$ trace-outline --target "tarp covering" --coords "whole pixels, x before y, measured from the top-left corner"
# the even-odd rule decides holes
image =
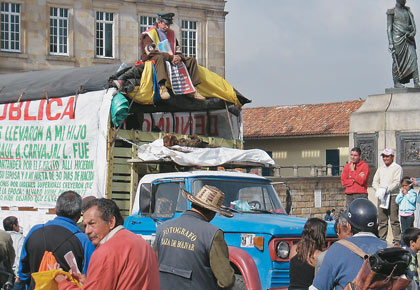
[[[218,148],[201,148],[183,147],[176,145],[170,148],[179,149],[177,150],[173,150],[168,148],[163,145],[163,139],[158,139],[151,143],[140,146],[138,152],[138,157],[144,161],[172,161],[181,166],[217,166],[232,162],[249,162],[267,165],[274,165],[275,163],[273,159],[263,150],[257,149],[244,150],[220,147]]]
[[[0,74],[0,104],[17,102],[20,97],[20,101],[35,100],[56,97],[60,97],[76,95],[78,92],[82,93],[101,90],[107,87],[109,78],[117,72],[121,64],[102,64],[88,67],[26,72],[10,74]],[[193,101],[190,97],[179,95],[154,105],[143,105],[133,106],[133,109],[140,111],[152,112],[167,111],[165,112],[180,111],[191,111],[220,109],[225,108],[225,103],[222,99],[214,98],[207,98],[205,102],[197,101]],[[236,90],[234,90],[241,104],[251,102]],[[229,106],[230,110],[234,109]]]
[[[17,102],[22,92],[23,95],[20,101],[46,99],[45,92],[50,97],[58,97],[71,96],[76,94],[79,89],[82,92],[86,92],[103,90],[107,85],[109,77],[118,70],[120,64],[108,64],[104,65],[97,65],[88,67],[41,71],[37,71],[9,74],[0,74],[0,103],[8,103]]]

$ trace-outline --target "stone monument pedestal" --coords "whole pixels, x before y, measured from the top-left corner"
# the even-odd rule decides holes
[[[420,89],[412,88],[403,88],[399,89],[386,89],[385,94],[370,95],[359,109],[350,116],[349,148],[356,146],[360,147],[365,160],[369,165],[371,169],[375,169],[382,164],[381,151],[385,148],[390,148],[395,150],[395,161],[403,167],[405,176],[413,176],[420,177]],[[373,178],[374,171],[372,170],[371,178]]]

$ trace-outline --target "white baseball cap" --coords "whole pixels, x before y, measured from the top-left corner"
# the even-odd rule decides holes
[[[390,155],[394,156],[395,154],[394,155],[394,150],[389,148],[386,148],[382,151],[381,156],[390,156]]]

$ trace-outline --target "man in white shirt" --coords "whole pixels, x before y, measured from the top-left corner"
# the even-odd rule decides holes
[[[18,219],[14,216],[7,216],[3,221],[3,227],[6,232],[9,233],[13,242],[13,247],[15,251],[15,259],[12,268],[16,278],[15,283],[15,289],[24,289],[24,285],[20,281],[18,274],[19,265],[22,247],[24,242],[25,236],[21,233],[22,229],[19,225]]]
[[[400,245],[401,237],[401,231],[399,219],[399,207],[395,200],[400,188],[400,182],[402,178],[402,167],[394,162],[394,150],[386,148],[382,151],[381,156],[384,162],[384,164],[377,169],[373,179],[372,186],[376,191],[376,195],[378,199],[378,214],[379,224],[378,231],[380,239],[385,240],[387,239],[388,227],[388,220],[390,220],[393,236],[393,244],[397,246]]]

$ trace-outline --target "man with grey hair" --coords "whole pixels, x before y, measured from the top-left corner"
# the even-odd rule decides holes
[[[86,207],[83,218],[83,222],[86,228],[85,231],[91,241],[97,248],[92,256],[89,268],[86,275],[72,275],[83,285],[82,289],[89,290],[95,290],[99,289],[104,290],[161,290],[160,284],[157,260],[151,247],[141,236],[124,229],[123,225],[124,221],[119,209],[115,202],[104,198],[90,200]],[[80,289],[76,284],[68,280],[66,275],[59,274],[55,276],[55,280],[58,284],[58,289],[63,290]]]
[[[66,191],[59,196],[56,203],[56,211],[57,217],[45,224],[36,225],[31,229],[26,238],[22,249],[19,270],[19,279],[34,289],[34,282],[30,275],[38,270],[45,251],[51,251],[64,271],[69,271],[70,267],[64,257],[67,253],[71,251],[75,258],[77,266],[80,272],[86,273],[91,255],[95,249],[94,245],[90,242],[86,234],[80,231],[76,224],[81,214],[82,203],[82,199],[80,195],[73,191]]]
[[[351,226],[343,214],[339,214],[339,215],[335,221],[334,228],[335,231],[339,240],[348,238],[353,236],[353,234],[351,231]],[[328,250],[326,250],[319,254],[316,260],[315,272],[315,276],[317,274],[323,262],[325,256]]]

